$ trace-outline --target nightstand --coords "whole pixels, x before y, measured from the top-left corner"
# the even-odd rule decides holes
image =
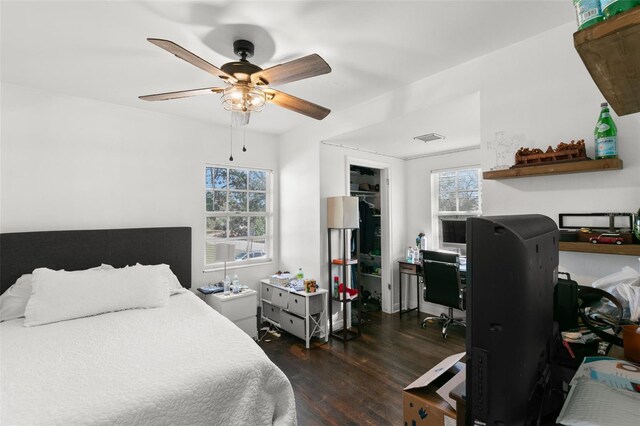
[[[257,338],[257,291],[250,289],[246,289],[241,292],[236,294],[224,295],[223,293],[207,294],[204,298],[205,302],[221,314],[233,322],[250,336],[255,339]]]

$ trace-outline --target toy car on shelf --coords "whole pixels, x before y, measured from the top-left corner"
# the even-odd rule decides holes
[[[619,245],[624,244],[624,239],[620,234],[614,233],[603,233],[596,237],[592,237],[588,240],[594,244],[600,243],[607,244],[615,244]]]

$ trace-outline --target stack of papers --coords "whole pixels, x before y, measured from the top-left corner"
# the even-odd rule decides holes
[[[594,333],[589,331],[585,329],[586,330],[574,331],[565,331],[561,332],[563,340],[570,343],[586,344],[600,339]]]
[[[640,413],[640,366],[619,359],[608,357],[586,357],[570,383],[571,389],[556,422],[565,425],[602,425],[637,426]]]

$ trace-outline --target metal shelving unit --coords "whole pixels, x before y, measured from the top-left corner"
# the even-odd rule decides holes
[[[358,326],[349,326],[350,320],[350,313],[351,303],[360,299],[360,295],[352,300],[348,298],[347,287],[351,288],[350,284],[352,276],[357,286],[358,279],[357,274],[353,275],[352,265],[357,265],[360,255],[359,232],[359,228],[328,228],[328,251],[329,283],[328,283],[330,294],[328,305],[329,313],[329,334],[333,337],[346,341],[351,340],[358,337],[362,334],[361,329],[361,320]],[[333,330],[333,301],[340,301],[342,308],[342,313],[343,325],[341,330]],[[341,277],[344,284],[342,292],[335,294],[333,287],[333,268],[337,266],[341,271]],[[334,231],[339,231],[337,235],[342,236],[342,247],[337,258],[332,257],[332,237],[337,233]],[[353,258],[351,256],[349,232],[351,232],[353,237],[356,242],[356,249]],[[357,303],[358,315],[358,319],[362,319],[361,303]]]

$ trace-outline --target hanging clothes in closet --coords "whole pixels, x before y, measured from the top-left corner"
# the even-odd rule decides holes
[[[373,218],[373,207],[363,199],[361,199],[359,203],[360,225],[360,249],[361,253],[370,253],[374,247],[375,233],[375,227],[376,225]]]

